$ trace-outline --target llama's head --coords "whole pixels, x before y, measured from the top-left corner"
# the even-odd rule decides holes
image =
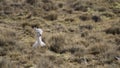
[[[39,36],[41,36],[43,32],[43,30],[39,28],[34,28],[36,32]]]

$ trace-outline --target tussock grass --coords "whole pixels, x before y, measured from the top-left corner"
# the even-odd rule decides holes
[[[40,58],[37,68],[55,68],[54,64],[53,63],[53,62],[48,59],[44,58]]]
[[[92,46],[93,45],[90,46],[88,50],[90,50],[88,52],[94,55],[95,55],[106,52],[106,51],[110,49],[109,47],[111,46],[107,45],[104,45],[106,44],[98,43],[100,44],[96,44]]]
[[[0,30],[1,33],[0,38],[1,36],[0,41],[0,45],[2,46],[15,45],[16,44],[15,37],[16,39],[16,35],[14,31],[8,29],[2,28]]]
[[[107,35],[108,34],[112,34],[115,35],[116,34],[120,34],[120,28],[118,27],[112,27],[106,30]]]
[[[50,44],[51,42],[50,46],[50,50],[51,50],[55,52],[59,52],[58,53],[62,52],[62,50],[63,50],[65,45],[66,45],[65,35],[61,33],[56,33],[58,34],[53,34],[50,40]]]
[[[10,60],[4,58],[0,58],[0,68],[10,68],[17,67],[17,65],[12,65],[14,64],[10,62]]]
[[[120,44],[119,19],[119,0],[97,0],[93,1],[89,0],[60,0],[62,1],[54,0],[5,0],[1,0],[0,3],[0,55],[3,59],[0,59],[0,68],[110,68],[110,67],[114,68],[118,68],[120,67],[120,63],[118,59],[115,58],[120,56]],[[38,46],[37,48],[31,48],[34,43],[36,39],[35,38],[35,34],[34,27],[38,27],[43,29],[43,41],[47,44],[45,45],[47,46],[43,47]]]

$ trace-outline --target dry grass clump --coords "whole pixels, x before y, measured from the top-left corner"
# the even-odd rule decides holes
[[[100,15],[110,18],[112,18],[116,16],[115,14],[109,11],[110,12],[106,11],[108,12],[104,12]]]
[[[68,64],[66,63],[65,63],[64,56],[60,55],[59,56],[55,55],[48,55],[46,56],[41,56],[38,60],[37,64],[37,68],[58,68],[62,67],[63,68],[64,67],[63,64]],[[67,68],[69,68],[68,66]]]
[[[86,53],[86,48],[84,46],[80,45],[75,45],[77,46],[73,46],[68,49],[68,53],[69,52],[72,54],[76,57],[83,57]]]
[[[16,12],[20,13],[22,11],[18,12],[18,10],[20,10],[24,8],[20,8],[23,6],[24,2],[24,0],[19,1],[21,0],[17,1],[9,0],[5,0],[1,2],[0,10],[1,8],[0,12],[1,10],[2,15],[5,15],[3,16],[8,15],[10,15],[8,16],[18,13]],[[16,7],[17,7],[17,8],[16,9]]]
[[[13,8],[9,6],[5,6],[7,7],[4,7],[3,12],[4,10],[4,14],[8,15],[13,13]]]
[[[76,37],[72,36],[74,35],[68,36],[69,34],[68,35],[63,33],[56,33],[52,35],[48,38],[50,39],[46,39],[44,40],[48,40],[49,49],[54,52],[57,53],[63,54],[68,52],[74,55],[79,56],[83,56],[81,55],[85,54],[85,47],[83,45],[79,45],[80,42],[81,44],[80,38]]]
[[[57,14],[55,13],[50,13],[46,15],[45,14],[43,18],[47,20],[48,20],[52,21],[57,20]]]
[[[55,64],[52,62],[54,61],[52,61],[46,57],[41,57],[39,60],[38,65],[37,63],[37,68],[56,68]]]
[[[104,64],[115,64],[113,63],[117,64],[117,60],[115,60],[115,56],[116,57],[120,55],[116,48],[118,47],[115,45],[108,44],[104,44],[104,42],[97,44],[92,46],[92,45],[88,47],[88,51],[87,52],[95,56],[96,56],[96,60],[99,61],[95,64],[101,64],[99,65]]]
[[[1,37],[0,40],[0,45],[2,46],[15,45],[16,43],[15,38],[16,40],[16,33],[13,31],[8,29],[2,28],[0,30],[1,35],[0,36]]]
[[[100,6],[95,9],[100,12],[104,12],[107,11],[107,8],[102,6],[101,8]]]
[[[54,3],[51,1],[46,2],[48,3],[44,2],[44,0],[43,0],[44,4],[42,8],[46,11],[50,11],[58,9],[57,8],[55,4],[56,3]]]
[[[0,44],[1,48],[0,46],[1,50],[0,48],[0,54],[1,56],[5,56],[8,52],[6,51],[13,50],[15,45],[17,45],[16,38],[17,40],[16,33],[15,32],[9,29],[1,27],[0,32],[1,33],[0,38]]]
[[[79,0],[74,0],[74,1],[73,0],[68,1],[69,3],[71,8],[74,9],[74,11],[82,11],[82,12],[87,12],[93,10],[94,11],[104,12],[104,11],[107,11],[109,9],[108,7],[109,7],[109,5],[107,5],[107,6],[105,4],[109,4],[105,2],[105,0],[101,0],[101,1],[97,0],[96,1],[90,1],[90,0],[81,0],[80,2]],[[103,2],[104,4],[102,4]],[[106,7],[103,6],[106,6]],[[107,7],[107,8],[106,7]]]
[[[35,5],[37,2],[37,0],[26,0],[26,3],[33,5]]]
[[[11,63],[8,59],[2,58],[0,58],[0,68],[16,68],[17,66],[18,65],[13,65],[13,63]]]
[[[25,33],[30,36],[33,36],[33,30],[30,26],[26,26],[24,29],[24,33]]]
[[[115,41],[117,45],[120,45],[120,38],[116,38]]]
[[[78,27],[80,28],[78,29],[82,30],[89,29],[87,30],[92,30],[94,26],[90,25],[82,25]]]
[[[66,18],[65,21],[72,22],[74,22],[74,19],[70,18]]]
[[[120,27],[112,27],[106,30],[106,32],[107,34],[111,34],[115,35],[116,34],[120,34]]]
[[[61,53],[64,49],[65,44],[66,46],[66,42],[65,35],[60,33],[56,33],[58,34],[53,34],[53,35],[50,40],[50,44],[51,42],[50,46],[50,50],[55,51],[53,52]]]
[[[118,57],[120,55],[119,52],[114,49],[110,49],[104,53],[100,56],[99,56],[101,64],[102,63],[108,64],[115,63],[116,61],[116,64],[118,60],[119,62],[119,60],[115,58]]]
[[[105,44],[99,43],[100,44],[95,44],[88,47],[88,52],[91,54],[96,55],[104,53],[108,50],[109,50],[109,48],[110,46]]]
[[[92,19],[94,22],[100,22],[102,20],[100,16],[94,15],[93,14]]]
[[[33,27],[39,27],[40,25],[40,23],[36,22],[29,23],[27,22],[22,22],[20,26],[22,26],[24,28],[28,26]]]
[[[81,21],[86,21],[90,20],[90,15],[88,14],[84,14],[79,17],[79,19],[83,20]]]
[[[75,3],[77,4],[73,5],[74,10],[77,11],[81,11],[86,12],[88,10],[87,7],[88,9],[87,5],[82,5],[79,3]]]
[[[119,8],[120,10],[119,6],[120,8],[120,1],[113,1],[115,2],[111,2],[111,6],[112,5],[110,8],[112,11],[114,13],[118,16],[120,16],[119,12],[120,12]]]
[[[39,63],[37,68],[55,68],[53,64],[52,65],[50,61],[45,59],[41,59],[41,61]]]
[[[100,16],[101,15],[93,15],[86,13],[88,14],[83,14],[80,16],[79,17],[80,20],[85,21],[93,20],[95,22],[100,22],[102,20]]]
[[[70,6],[76,11],[80,11],[87,12],[89,7],[91,7],[90,3],[88,2],[90,1],[82,1],[84,0],[80,1],[78,0],[76,1],[72,1],[70,2]]]

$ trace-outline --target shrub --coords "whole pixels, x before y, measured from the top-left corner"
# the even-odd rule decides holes
[[[112,12],[105,12],[103,13],[102,14],[102,15],[107,17],[112,18],[115,16]]]
[[[91,19],[91,16],[88,14],[81,14],[83,15],[79,16],[79,20],[80,19],[83,21],[87,21]]]
[[[113,5],[109,8],[113,10],[111,11],[118,16],[120,16],[119,12],[120,14],[120,12],[119,8],[120,10],[119,6],[120,8],[119,3],[116,2],[116,5],[115,3],[111,3],[115,5]]]
[[[88,48],[88,52],[91,54],[96,55],[104,53],[108,50],[109,50],[110,46],[100,43],[98,45],[98,43],[94,45],[92,45]]]
[[[91,25],[81,25],[83,26],[79,26],[80,30],[86,29],[91,30],[93,29],[93,26]]]
[[[66,45],[66,40],[64,34],[55,34],[51,37],[50,42],[51,42],[50,46],[50,50],[55,51],[53,52],[61,53],[64,49],[65,43]]]
[[[44,19],[52,21],[57,20],[57,14],[53,13],[49,14],[48,14],[43,17]]]
[[[57,10],[55,9],[57,9],[56,5],[52,2],[47,2],[49,3],[44,3],[42,7],[45,11]]]
[[[120,34],[120,27],[112,27],[107,29],[104,31],[108,34],[112,34],[115,35],[116,34]]]
[[[26,0],[26,3],[33,5],[37,3],[37,0]]]
[[[116,49],[111,49],[113,48],[110,49],[104,53],[99,57],[101,62],[106,64],[110,64],[115,62],[117,60],[115,60],[118,55],[119,57],[119,52],[116,51]]]
[[[81,37],[87,37],[89,35],[88,31],[85,31],[81,33]]]
[[[94,15],[93,17],[92,15],[92,20],[95,22],[100,22],[101,20],[100,16],[98,16]]]
[[[40,27],[40,23],[35,21],[36,22],[32,21],[34,22],[24,22],[19,25],[23,27],[21,28],[31,27],[32,28],[36,27]]]
[[[8,15],[13,13],[13,8],[9,6],[5,6],[3,10],[4,12],[4,14]]]
[[[66,18],[65,21],[72,22],[75,20],[71,18]]]
[[[85,47],[78,45],[74,46],[73,46],[67,50],[69,51],[69,52],[77,57],[81,57],[79,56],[83,57],[85,54]]]
[[[89,9],[87,9],[88,7],[89,6],[85,5],[85,3],[77,2],[72,5],[72,6],[75,11],[81,11],[85,12]]]
[[[61,8],[65,5],[62,3],[58,3],[58,7]]]
[[[116,44],[119,45],[120,45],[120,38],[116,38],[115,41]]]
[[[104,7],[99,7],[101,6],[97,7],[97,10],[100,12],[105,12],[107,9]]]
[[[42,0],[42,2],[46,3],[53,2],[51,0]]]
[[[90,19],[89,17],[85,16],[81,16],[79,17],[82,21],[86,21]]]

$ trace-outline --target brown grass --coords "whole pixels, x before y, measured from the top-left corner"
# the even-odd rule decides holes
[[[5,0],[1,0],[0,3],[0,58],[1,56],[0,63],[0,68],[112,68],[119,68],[120,66],[120,61],[115,57],[120,57],[120,27],[119,29],[120,23],[119,16],[120,16],[118,7],[119,8],[120,4],[119,0],[97,0],[93,1],[89,0],[39,0]],[[46,44],[46,47],[42,47],[38,46],[37,48],[31,48],[34,43],[36,39],[35,38],[35,34],[34,27],[38,27],[43,29],[43,40]]]

